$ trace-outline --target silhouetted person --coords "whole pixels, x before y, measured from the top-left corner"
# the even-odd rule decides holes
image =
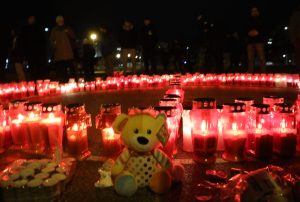
[[[95,75],[94,71],[95,61],[95,49],[92,42],[87,39],[85,39],[83,40],[82,51],[82,66],[83,66],[86,78],[90,79],[94,79]]]
[[[117,43],[112,34],[106,25],[102,25],[100,28],[101,40],[102,38],[101,42],[100,47],[102,55],[104,60],[104,64],[106,71],[106,75],[108,76],[112,76],[113,74],[113,70],[115,63],[115,54],[117,47]]]
[[[250,10],[250,17],[246,28],[247,38],[247,48],[248,68],[248,72],[251,72],[250,73],[254,71],[255,57],[255,53],[256,53],[259,60],[260,72],[265,72],[265,63],[266,63],[264,50],[265,32],[265,28],[261,18],[260,15],[258,8],[254,7],[253,6]]]
[[[122,49],[122,60],[124,68],[124,72],[126,75],[127,71],[127,68],[128,60],[131,60],[132,64],[132,71],[134,75],[136,72],[136,58],[135,60],[136,53],[136,49],[138,42],[138,35],[136,30],[133,24],[134,23],[129,20],[125,20],[122,26],[122,28],[119,34],[119,43]]]
[[[156,47],[158,42],[158,37],[156,31],[156,30],[152,21],[150,18],[145,18],[143,24],[141,35],[141,41],[143,57],[144,62],[145,72],[146,74],[153,73],[157,73],[156,51]],[[151,71],[149,67],[149,66],[151,65]]]
[[[300,3],[293,12],[290,17],[289,22],[289,26],[288,28],[291,42],[293,45],[295,49],[296,63],[296,65],[299,69],[300,67]]]
[[[34,80],[35,81],[42,78],[47,70],[46,67],[47,58],[46,39],[43,31],[42,28],[37,25],[35,16],[32,15],[27,18],[27,24],[23,27],[19,36],[19,40],[21,40],[22,44],[21,43],[24,55],[24,59],[29,67],[30,80]]]
[[[76,38],[74,33],[70,27],[65,25],[63,16],[57,16],[56,19],[56,24],[57,24],[51,31],[50,40],[53,48],[54,54],[54,65],[57,76],[59,80],[64,82],[68,81],[68,77],[76,77],[76,73],[74,65],[74,55],[75,57],[74,51]],[[68,74],[68,69],[70,70],[70,74]]]
[[[220,73],[224,70],[223,57],[224,49],[225,33],[223,25],[221,22],[216,21],[215,23],[211,23],[209,29],[207,33],[207,46],[205,62],[207,68],[212,72],[216,72]]]
[[[6,25],[2,25],[0,28],[0,65],[0,83],[4,82],[6,81],[5,74],[6,59],[8,58],[11,45],[11,39],[10,30],[8,26]]]

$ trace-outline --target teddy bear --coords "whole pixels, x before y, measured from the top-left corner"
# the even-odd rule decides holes
[[[158,147],[159,143],[165,145],[168,139],[168,134],[161,132],[165,125],[166,118],[165,114],[160,114],[156,115],[141,112],[139,113],[129,115],[125,114],[120,114],[115,120],[113,124],[113,128],[115,132],[120,134],[125,147],[123,151],[115,161],[111,171],[112,176],[114,180],[114,187],[117,194],[124,196],[131,196],[136,192],[139,187],[149,187],[154,193],[161,194],[166,192],[171,188],[172,182],[176,182],[182,180],[184,177],[184,167],[178,164],[174,164],[170,158],[162,151]]]

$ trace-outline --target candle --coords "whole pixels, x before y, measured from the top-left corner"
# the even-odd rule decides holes
[[[215,131],[209,131],[207,128],[207,122],[203,119],[201,125],[201,130],[196,130],[192,129],[193,145],[193,160],[200,163],[214,163],[216,159],[215,155],[217,144],[217,132]]]
[[[101,133],[102,137],[102,144],[103,152],[104,156],[109,157],[116,157],[121,152],[122,148],[122,147],[119,134],[114,133],[114,130],[110,127],[111,128],[106,128],[102,129]]]
[[[36,114],[33,113],[35,112],[30,112],[29,116],[25,119],[25,122],[27,126],[29,135],[31,142],[31,147],[34,152],[40,152],[44,151],[45,147],[45,140],[43,135],[40,129],[40,117]]]
[[[11,133],[14,146],[12,147],[15,149],[22,149],[27,148],[27,143],[28,131],[25,123],[24,122],[24,116],[21,114],[19,114],[17,119],[13,119],[11,122]]]
[[[4,148],[5,136],[5,128],[2,124],[0,127],[0,153],[2,153],[6,150]]]
[[[272,157],[273,145],[273,136],[270,130],[269,130],[262,128],[262,124],[259,123],[256,129],[254,130],[250,130],[248,134],[248,138],[247,149],[249,154],[257,158],[270,158]]]
[[[291,157],[295,155],[296,151],[297,140],[297,136],[296,129],[288,128],[287,127],[287,123],[285,119],[282,119],[281,123],[280,124],[281,127],[279,128],[274,128],[273,130],[274,142],[273,149],[274,153],[275,153],[283,157]]]
[[[222,154],[222,158],[227,161],[236,162],[242,161],[245,160],[244,151],[245,146],[246,142],[246,134],[247,134],[245,130],[238,130],[237,127],[237,123],[232,123],[232,129],[230,130],[224,130],[224,134],[223,132],[224,138],[224,153]]]
[[[66,133],[67,131],[67,148],[69,154],[74,157],[81,160],[84,159],[90,155],[90,151],[88,149],[88,145],[87,132],[85,124],[83,124],[80,126],[76,123],[71,127],[67,128]]]
[[[183,151],[189,152],[193,152],[192,136],[191,133],[192,128],[192,124],[190,116],[190,109],[184,109],[182,115],[182,123],[183,145]]]

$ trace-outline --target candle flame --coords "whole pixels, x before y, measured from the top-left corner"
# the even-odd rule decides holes
[[[32,119],[35,117],[33,112],[32,111],[29,115],[29,118]]]
[[[282,119],[281,123],[280,124],[281,128],[281,132],[285,133],[284,132],[286,131],[287,123],[285,119]]]
[[[18,114],[18,119],[19,121],[23,121],[24,120],[24,116],[22,114]]]
[[[235,123],[232,123],[232,130],[237,131],[237,123],[233,122]]]
[[[108,128],[104,128],[103,130],[103,132],[102,136],[103,134],[105,138],[104,139],[110,140],[114,140],[115,138],[114,131],[112,127]]]
[[[77,123],[73,125],[72,128],[73,131],[79,131],[79,128]]]
[[[258,123],[257,128],[259,130],[263,129],[262,128],[262,124],[260,123]]]
[[[204,132],[207,130],[206,123],[206,121],[204,120],[202,120],[201,125],[201,131]]]
[[[49,113],[48,117],[50,118],[48,119],[53,119],[55,117],[53,113]]]

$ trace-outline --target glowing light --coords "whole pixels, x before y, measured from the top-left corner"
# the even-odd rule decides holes
[[[90,35],[90,39],[93,41],[95,41],[98,37],[96,33],[91,33]]]
[[[288,30],[288,27],[286,26],[285,25],[284,30]]]
[[[131,56],[130,52],[127,56],[129,59]]]
[[[119,53],[117,53],[116,56],[117,59],[120,59],[121,58],[121,54]]]
[[[49,28],[47,27],[43,30],[46,32],[50,31],[49,30]]]

